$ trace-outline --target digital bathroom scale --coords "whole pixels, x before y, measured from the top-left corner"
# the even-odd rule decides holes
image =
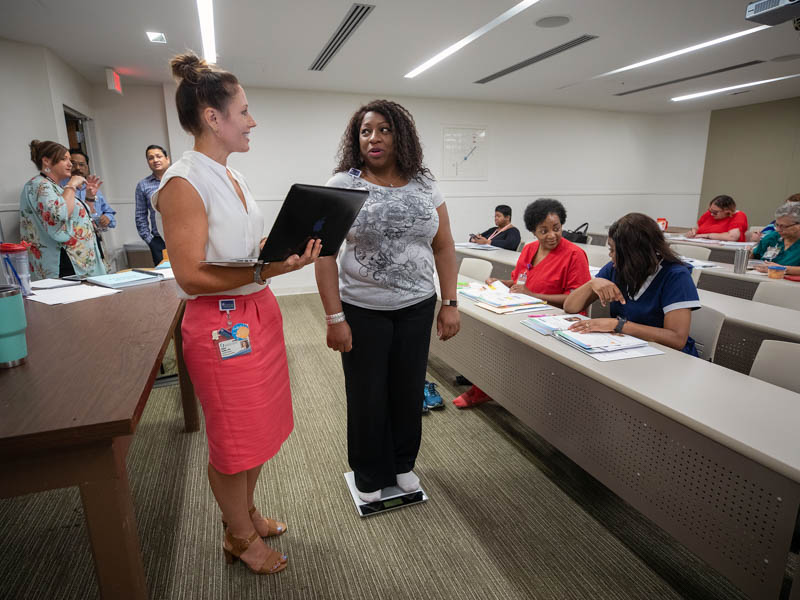
[[[405,492],[397,486],[393,486],[383,489],[381,493],[381,499],[375,502],[369,503],[364,502],[358,495],[353,471],[343,474],[354,502],[357,511],[360,517],[365,517],[370,516],[391,510],[427,501],[428,497],[421,487],[417,490],[413,492]]]

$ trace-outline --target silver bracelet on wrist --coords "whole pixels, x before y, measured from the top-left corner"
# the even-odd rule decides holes
[[[326,324],[329,325],[337,324],[345,321],[346,320],[344,312],[340,312],[325,316]]]

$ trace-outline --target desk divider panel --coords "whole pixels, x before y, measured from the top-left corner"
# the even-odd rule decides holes
[[[698,288],[735,297],[742,298],[746,300],[752,300],[759,283],[751,281],[702,272],[697,285]]]
[[[748,375],[763,340],[773,340],[795,342],[795,340],[781,336],[769,334],[755,328],[746,327],[736,323],[726,320],[723,325],[718,339],[714,362],[719,365]],[[758,314],[754,313],[753,318],[757,320]]]
[[[461,313],[462,331],[452,341],[442,342],[432,335],[431,352],[459,371],[564,454],[711,565],[754,599],[778,598],[800,501],[800,487],[797,483],[724,446],[474,318]]]

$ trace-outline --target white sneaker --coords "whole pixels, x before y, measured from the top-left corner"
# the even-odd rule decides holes
[[[397,485],[405,492],[409,493],[419,489],[420,479],[411,471],[399,474],[396,475]]]

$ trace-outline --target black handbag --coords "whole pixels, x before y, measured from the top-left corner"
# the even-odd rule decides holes
[[[588,240],[588,223],[584,223],[579,226],[573,230],[563,230],[562,236],[568,240],[574,243],[581,243],[585,244]]]

